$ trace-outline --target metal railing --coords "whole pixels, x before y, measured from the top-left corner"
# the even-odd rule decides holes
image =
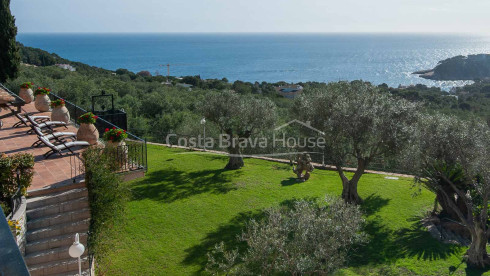
[[[83,164],[83,162],[80,156],[80,152],[75,152],[77,153],[72,154],[69,156],[70,160],[70,165],[71,169],[70,173],[73,183],[76,183],[81,180],[84,179],[85,168]]]
[[[13,101],[13,105],[17,106],[18,105],[25,105],[25,101],[19,96],[11,91],[1,83],[0,84],[0,89],[4,90],[14,97],[16,99]]]
[[[8,107],[11,111],[11,112],[0,116],[0,130],[3,126],[2,118],[3,119],[21,112],[21,108],[25,105],[25,101],[16,94],[11,91],[1,83],[0,84],[0,91],[4,90],[8,93],[13,97],[14,97],[14,100],[8,103],[4,103],[0,104],[0,110],[4,107]],[[14,107],[17,109],[15,110],[10,107]]]
[[[143,170],[147,171],[148,166],[147,163],[147,145],[146,140],[139,137],[128,132],[126,132],[128,137],[125,142],[117,146],[117,148],[113,151],[106,151],[119,165],[120,170],[117,172],[124,172],[136,170]],[[65,106],[68,110],[73,123],[78,126],[77,118],[82,115],[89,112],[65,99]],[[106,129],[121,128],[99,117],[96,121],[95,126],[102,136]],[[63,99],[57,95],[50,92],[50,96],[52,100]]]

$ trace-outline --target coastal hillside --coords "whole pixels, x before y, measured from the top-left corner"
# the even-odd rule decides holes
[[[196,110],[196,104],[206,97],[207,93],[222,90],[233,90],[241,94],[250,94],[271,99],[278,107],[280,124],[294,119],[289,110],[295,102],[277,93],[276,88],[288,84],[284,82],[271,83],[267,82],[246,82],[238,80],[230,83],[226,78],[218,79],[203,79],[199,76],[172,76],[152,75],[147,72],[132,72],[126,69],[119,69],[112,71],[67,59],[54,53],[49,53],[41,49],[20,45],[22,63],[35,66],[22,66],[17,78],[6,82],[7,87],[16,93],[21,83],[31,80],[37,86],[46,86],[69,101],[87,109],[91,108],[91,96],[98,95],[103,91],[113,95],[116,108],[124,109],[128,115],[128,131],[154,142],[164,142],[163,136],[171,130],[188,134],[198,125],[201,117]],[[389,87],[386,83],[378,86],[380,93],[388,93],[415,102],[421,103],[424,107],[467,118],[475,115],[490,121],[490,83],[482,80],[471,85],[459,88],[449,94],[437,87],[430,87],[421,84],[409,86]],[[320,82],[302,82],[296,83],[304,88],[304,93],[323,87],[327,84]],[[74,67],[76,71],[65,70],[54,65],[59,63],[68,64]],[[192,91],[178,84],[192,84]],[[207,127],[207,133],[212,134],[213,130]]]
[[[434,80],[477,80],[490,79],[490,54],[477,54],[479,55],[457,56],[439,62],[437,66],[433,69],[425,70],[414,72],[414,74],[419,74],[422,78]]]

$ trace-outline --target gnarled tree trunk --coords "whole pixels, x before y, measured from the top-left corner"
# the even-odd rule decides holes
[[[358,159],[358,166],[356,171],[353,177],[349,180],[345,175],[341,166],[337,166],[337,170],[342,180],[343,189],[342,192],[342,197],[347,203],[360,204],[363,202],[357,191],[358,182],[365,170],[367,163],[364,159]]]
[[[230,154],[228,163],[225,167],[225,169],[230,170],[234,170],[239,169],[244,166],[243,158],[242,158],[239,146],[237,145],[230,145],[228,148],[229,154]]]
[[[466,253],[466,261],[469,267],[473,267],[482,268],[490,266],[490,260],[486,250],[487,240],[488,240],[486,232],[482,229],[481,225],[475,225],[470,230],[472,241],[470,246]]]
[[[467,208],[465,204],[464,199],[458,196],[457,198],[455,197],[456,193],[451,187],[448,183],[445,185],[441,185],[440,189],[436,191],[436,199],[441,207],[442,209],[441,213],[447,215],[454,220],[460,220],[457,213],[453,209],[451,206],[457,206],[459,210],[460,210],[462,214],[467,214]],[[449,195],[449,197],[445,197],[443,193]],[[443,181],[445,180],[440,180]]]
[[[343,186],[342,195],[342,199],[349,203],[359,204],[362,203],[362,200],[358,194],[357,189],[357,181],[355,182],[351,180],[344,180],[343,178],[342,182]]]

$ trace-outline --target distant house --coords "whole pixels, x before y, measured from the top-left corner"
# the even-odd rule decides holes
[[[398,89],[402,90],[406,89],[413,88],[416,86],[412,84],[410,85],[401,85],[401,83],[398,87]]]
[[[181,83],[177,83],[176,86],[178,87],[187,88],[190,92],[192,89],[193,85],[189,84]]]
[[[456,99],[457,100],[460,98],[456,95],[450,94],[446,95],[443,95],[447,97],[452,97]]]
[[[55,64],[55,66],[56,66],[63,69],[68,70],[72,72],[76,71],[76,68],[72,66],[69,64]]]
[[[276,92],[286,98],[290,98],[292,99],[298,96],[302,93],[303,89],[303,87],[299,85],[295,85],[291,84],[292,85],[288,85],[276,87]]]

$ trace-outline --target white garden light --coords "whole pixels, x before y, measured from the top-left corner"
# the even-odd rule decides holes
[[[75,242],[70,246],[69,251],[69,255],[74,258],[78,258],[79,271],[79,275],[81,276],[81,261],[80,257],[81,257],[85,250],[85,249],[84,245],[79,242],[79,235],[80,234],[76,233],[75,238]]]
[[[205,142],[206,138],[205,127],[206,119],[203,117],[200,122],[201,124],[202,126],[203,124],[203,137],[204,135],[203,139],[204,137],[203,143],[204,151],[206,151],[206,140]]]

